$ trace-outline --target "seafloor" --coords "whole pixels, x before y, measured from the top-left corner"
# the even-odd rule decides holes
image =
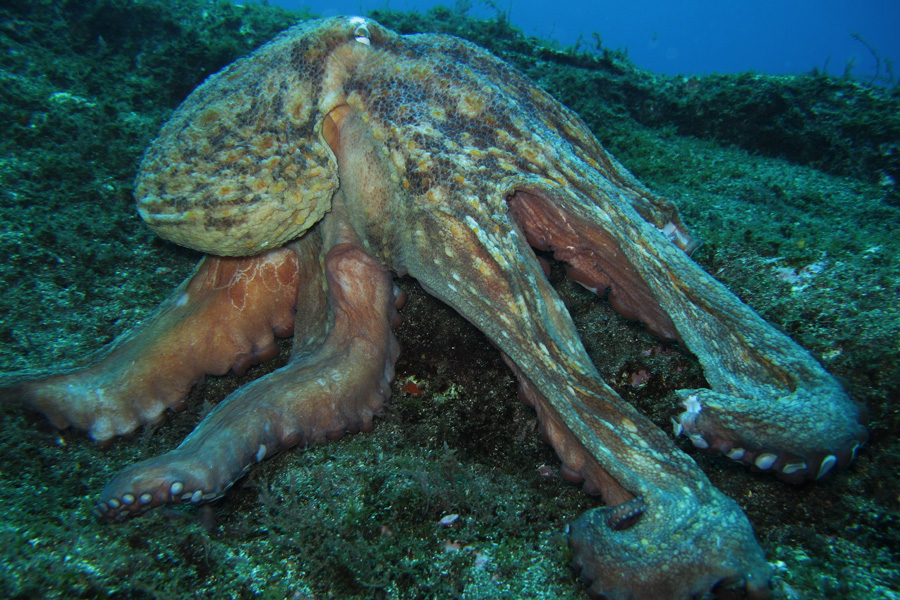
[[[584,598],[561,533],[564,524],[597,502],[557,476],[557,459],[539,438],[534,413],[517,401],[515,383],[496,352],[478,332],[407,279],[400,281],[409,296],[398,335],[404,347],[391,406],[373,434],[348,437],[324,447],[286,452],[253,471],[222,500],[203,510],[162,511],[119,525],[101,525],[89,515],[97,493],[113,473],[135,460],[170,449],[228,392],[275,366],[255,368],[244,377],[213,378],[190,395],[190,408],[162,425],[101,450],[79,432],[55,432],[40,418],[4,404],[0,426],[0,598]],[[897,434],[900,417],[900,95],[894,81],[867,82],[819,73],[784,78],[755,74],[662,78],[635,68],[623,53],[597,47],[564,49],[523,36],[503,20],[477,21],[444,9],[426,15],[379,12],[374,18],[404,33],[440,30],[470,38],[515,64],[583,117],[606,146],[645,183],[678,203],[687,222],[705,243],[694,255],[700,264],[768,319],[813,352],[869,408],[871,439],[850,469],[816,485],[792,486],[688,449],[715,483],[744,507],[775,570],[776,598],[900,598],[900,449]],[[132,180],[140,154],[170,111],[204,78],[301,17],[265,5],[163,0],[6,0],[0,7],[0,248],[0,371],[54,367],[82,357],[140,321],[185,275],[199,256],[154,238],[132,209]],[[664,428],[679,409],[671,390],[698,385],[702,378],[691,356],[658,341],[564,278],[556,268],[553,275],[605,379]],[[451,513],[460,517],[448,527],[438,521]]]

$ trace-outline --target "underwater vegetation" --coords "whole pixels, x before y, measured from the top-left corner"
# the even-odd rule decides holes
[[[596,502],[557,477],[558,460],[538,436],[534,415],[516,399],[514,380],[486,341],[450,310],[406,282],[409,299],[398,335],[403,345],[392,408],[371,435],[353,436],[314,450],[288,452],[265,464],[209,510],[153,515],[114,527],[97,524],[90,515],[97,492],[110,475],[132,460],[171,448],[218,401],[247,378],[214,378],[191,394],[190,408],[163,427],[102,451],[77,432],[55,432],[36,417],[4,409],[1,466],[3,507],[0,594],[10,597],[574,597],[584,593],[565,566],[570,557],[559,533],[564,523]],[[688,224],[705,243],[693,257],[770,321],[815,353],[870,410],[870,441],[852,468],[818,485],[789,486],[695,454],[708,476],[745,509],[776,572],[780,597],[888,597],[897,593],[898,499],[898,300],[898,97],[888,90],[822,75],[777,78],[758,75],[662,78],[637,70],[616,52],[576,53],[547,47],[498,21],[473,21],[446,9],[423,15],[379,12],[372,17],[402,33],[431,30],[465,36],[506,59],[582,115],[608,149],[649,186],[677,202]],[[147,313],[192,267],[198,256],[159,240],[142,226],[133,208],[132,181],[140,154],[173,108],[201,80],[294,22],[298,16],[258,4],[109,2],[8,2],[1,15],[4,138],[0,163],[3,249],[0,372],[70,361],[116,336]],[[563,278],[557,266],[553,275],[604,378],[663,428],[678,406],[670,390],[692,386],[703,377],[691,357],[663,344]]]

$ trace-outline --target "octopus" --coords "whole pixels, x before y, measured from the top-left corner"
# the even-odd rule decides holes
[[[575,566],[593,597],[685,599],[742,588],[749,597],[767,597],[772,573],[747,517],[666,434],[624,400],[601,378],[535,250],[566,265],[568,276],[607,299],[626,318],[641,322],[659,338],[690,350],[702,366],[709,388],[675,390],[685,410],[672,419],[675,436],[684,435],[701,451],[719,454],[790,482],[816,481],[849,464],[866,439],[863,410],[806,351],[765,321],[689,258],[695,243],[672,203],[647,189],[606,151],[577,116],[499,59],[470,43],[444,35],[399,35],[368,19],[341,17],[302,23],[205,81],[173,114],[143,157],[135,188],[138,213],[161,237],[207,255],[153,315],[76,368],[5,376],[1,395],[43,415],[57,428],[75,427],[102,444],[164,418],[167,411],[183,408],[188,391],[209,375],[239,374],[277,354],[276,337],[294,336],[289,363],[241,388],[219,403],[177,448],[119,472],[103,489],[93,513],[102,521],[118,521],[160,506],[205,503],[219,498],[254,465],[289,447],[314,445],[371,427],[388,399],[400,347],[393,333],[404,297],[394,278],[408,275],[464,316],[492,341],[518,379],[522,400],[534,408],[543,434],[561,460],[563,475],[603,501],[566,528]]]

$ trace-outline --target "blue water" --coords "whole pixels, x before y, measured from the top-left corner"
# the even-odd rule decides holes
[[[900,0],[544,0],[496,0],[497,8],[509,12],[511,22],[527,34],[557,41],[564,46],[574,45],[581,35],[584,47],[593,45],[592,32],[598,32],[605,47],[627,49],[630,58],[639,66],[665,74],[700,74],[754,70],[773,74],[806,72],[827,67],[829,73],[842,75],[848,61],[854,61],[853,74],[863,80],[876,76],[876,62],[869,50],[850,35],[858,32],[883,58],[894,59],[896,76],[900,73]],[[372,9],[385,8],[424,11],[435,5],[454,6],[453,0],[269,0],[273,4],[295,9],[304,5],[320,15],[361,14]],[[492,17],[497,11],[476,0],[468,14]],[[883,62],[880,74],[886,74]]]

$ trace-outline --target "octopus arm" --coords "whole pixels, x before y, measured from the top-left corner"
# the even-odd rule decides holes
[[[618,396],[601,378],[589,359],[566,309],[546,278],[518,223],[510,220],[496,229],[497,219],[454,220],[450,214],[439,211],[416,222],[424,232],[415,246],[403,252],[409,272],[431,293],[444,300],[482,330],[501,349],[519,379],[522,398],[536,408],[544,434],[562,460],[565,476],[584,483],[586,491],[600,494],[609,506],[592,510],[572,525],[571,538],[577,565],[595,593],[611,598],[686,598],[706,593],[720,583],[741,584],[751,591],[766,589],[770,572],[745,516],[737,505],[711,485],[692,459],[676,448],[670,438]]]
[[[291,249],[278,249],[250,258],[205,257],[194,271],[156,311],[142,323],[90,357],[84,366],[48,373],[23,373],[6,376],[0,395],[44,414],[54,426],[61,429],[71,426],[88,432],[92,438],[101,443],[131,432],[139,426],[159,421],[167,408],[180,409],[191,387],[202,382],[206,375],[222,375],[231,370],[241,374],[251,365],[273,357],[278,353],[274,337],[291,335],[294,325],[298,280],[298,257]]]
[[[324,442],[349,433],[372,430],[373,418],[388,399],[399,347],[391,328],[399,323],[397,309],[404,299],[387,269],[366,253],[348,227],[339,221],[336,208],[323,222],[325,244],[320,268],[318,259],[303,262],[311,267],[300,287],[300,303],[313,323],[320,324],[303,330],[304,340],[295,344],[289,363],[241,388],[222,401],[177,448],[158,457],[142,461],[117,474],[102,491],[95,513],[104,520],[118,520],[166,504],[195,504],[217,499],[252,466],[280,451],[299,444],[305,446]]]
[[[608,285],[612,304],[629,317],[643,321],[660,336],[681,342],[699,359],[711,388],[677,391],[687,409],[674,420],[676,434],[685,433],[700,450],[719,453],[792,482],[821,478],[834,468],[848,465],[867,438],[864,409],[851,400],[839,384],[801,347],[766,322],[705,271],[649,220],[639,214],[621,197],[626,191],[609,190],[598,183],[591,198],[553,187],[517,193],[510,200],[511,209],[530,242],[553,251],[586,286],[599,290]]]

